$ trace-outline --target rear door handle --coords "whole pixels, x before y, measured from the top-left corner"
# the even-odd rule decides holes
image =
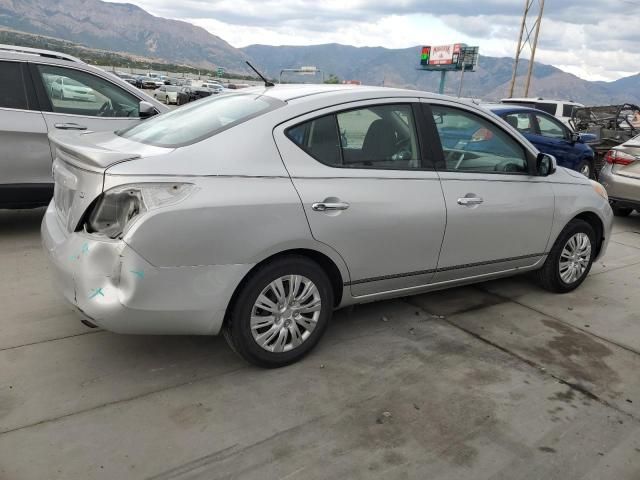
[[[347,210],[350,205],[345,202],[320,202],[312,204],[312,210],[322,212],[327,211],[336,211]]]
[[[457,200],[457,204],[464,206],[469,206],[478,205],[483,203],[483,199],[480,197],[462,197]]]
[[[54,124],[55,129],[68,130],[87,130],[87,127],[76,123],[58,123]]]

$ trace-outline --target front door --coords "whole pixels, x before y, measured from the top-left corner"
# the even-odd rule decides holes
[[[447,226],[434,283],[480,276],[533,265],[546,253],[554,214],[554,196],[552,188],[543,178],[534,176],[530,164],[535,158],[527,153],[522,145],[486,115],[444,105],[432,104],[431,109],[438,136],[445,132],[447,138],[457,137],[457,144],[443,143],[441,159],[437,162],[447,209]]]
[[[58,130],[101,131],[114,131],[136,124],[140,121],[139,112],[139,99],[115,84],[92,74],[75,68],[44,64],[31,64],[32,75],[40,93],[43,114],[50,132]]]
[[[276,143],[301,199],[314,238],[332,247],[344,260],[350,272],[352,295],[360,296],[418,287],[429,283],[434,275],[445,226],[445,206],[438,176],[431,166],[429,155],[418,136],[425,122],[416,102],[406,98],[367,102],[360,102],[307,115],[277,128],[275,132]]]

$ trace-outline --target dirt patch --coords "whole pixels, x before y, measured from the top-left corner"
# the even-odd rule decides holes
[[[538,347],[530,350],[542,364],[558,365],[565,370],[570,377],[579,383],[585,382],[605,386],[619,383],[620,379],[616,371],[609,367],[605,360],[613,353],[603,342],[590,335],[565,325],[556,320],[543,320],[543,324],[557,333],[546,347]]]

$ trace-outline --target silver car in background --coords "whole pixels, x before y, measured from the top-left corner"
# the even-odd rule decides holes
[[[605,156],[605,164],[599,175],[599,180],[605,187],[609,195],[614,214],[618,216],[629,216],[634,209],[640,213],[640,135],[611,149]]]
[[[86,131],[116,130],[139,123],[150,116],[167,111],[166,107],[118,77],[95,67],[67,54],[52,51],[0,44],[0,208],[30,208],[48,205],[53,193],[52,162],[52,148],[48,139],[48,132],[71,130]]]
[[[415,91],[369,87],[301,85],[244,89],[240,92],[209,97],[116,133],[58,133],[50,135],[55,148],[55,196],[42,222],[43,244],[58,276],[57,287],[88,323],[119,333],[224,335],[233,349],[250,362],[267,367],[283,366],[302,357],[318,342],[336,308],[472,283],[534,270],[545,288],[557,292],[570,292],[583,282],[595,258],[602,255],[609,239],[613,216],[603,187],[574,171],[556,167],[553,157],[540,154],[514,129],[488,111],[455,99]]]

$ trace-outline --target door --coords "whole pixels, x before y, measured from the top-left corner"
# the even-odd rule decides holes
[[[418,136],[425,126],[418,107],[406,99],[396,100],[390,99],[374,103],[360,102],[307,115],[276,128],[274,135],[284,162],[299,193],[314,238],[330,246],[344,259],[351,276],[351,292],[355,297],[417,287],[429,283],[434,274],[445,228],[445,206],[437,173],[432,168],[431,155]]]
[[[0,203],[6,206],[13,205],[46,204],[52,193],[52,183],[51,172],[52,158],[47,136],[47,127],[42,114],[39,110],[26,64],[22,62],[0,61]]]
[[[535,113],[534,116],[537,127],[537,131],[533,138],[534,143],[540,151],[555,156],[559,165],[569,168],[574,169],[578,166],[580,159],[579,153],[571,139],[571,134],[568,128],[561,122],[555,118],[541,113]]]
[[[528,153],[522,145],[499,126],[486,114],[434,103],[431,107],[436,142],[444,131],[448,139],[455,135],[460,140],[454,145],[443,145],[436,166],[439,171],[447,209],[447,227],[434,282],[444,282],[479,276],[534,265],[546,252],[554,214],[554,196],[552,188],[543,178],[532,175],[535,156]]]
[[[130,126],[139,122],[139,99],[115,84],[90,73],[75,68],[44,64],[31,64],[31,72],[35,82],[46,123],[49,131],[69,130],[113,131]]]

